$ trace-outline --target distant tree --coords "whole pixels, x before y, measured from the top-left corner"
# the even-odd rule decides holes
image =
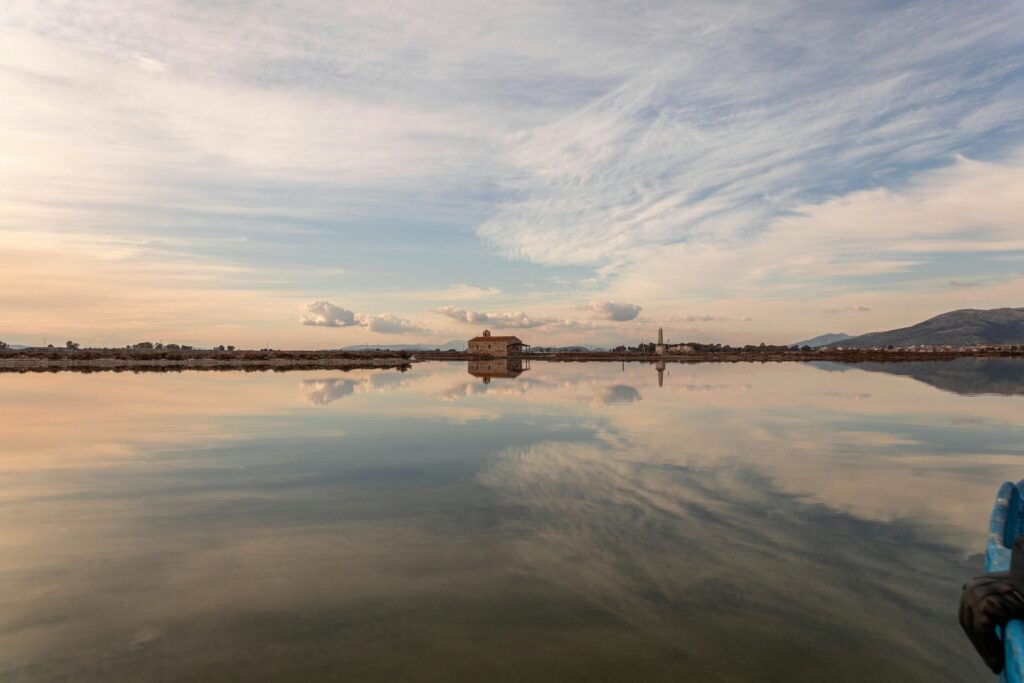
[[[80,346],[80,344],[76,342],[69,340],[66,343],[66,348],[69,350],[77,350]]]
[[[133,348],[146,350],[155,348],[152,342],[140,342],[135,344],[134,344]]]
[[[7,349],[9,348],[9,346],[6,342],[0,341],[0,350]]]
[[[236,348],[234,345],[228,345],[226,348],[226,350],[230,352],[234,352]]]

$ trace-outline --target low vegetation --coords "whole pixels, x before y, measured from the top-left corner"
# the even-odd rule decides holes
[[[196,349],[168,346],[141,347],[137,345],[121,349],[82,348],[71,342],[62,347],[44,347],[13,349],[6,345],[0,346],[0,371],[17,372],[71,370],[129,370],[152,371],[184,369],[232,369],[251,370],[270,369],[275,370],[362,367],[395,367],[413,362],[409,351],[378,351],[366,352],[319,350],[237,350],[226,345],[213,349]]]

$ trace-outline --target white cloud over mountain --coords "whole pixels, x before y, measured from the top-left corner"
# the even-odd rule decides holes
[[[326,301],[315,301],[300,305],[300,321],[301,325],[328,327],[353,327],[360,326],[368,328],[372,332],[387,334],[397,334],[426,332],[426,329],[408,320],[392,314],[359,314]]]
[[[360,317],[361,322],[367,326],[370,331],[385,334],[395,334],[418,333],[426,332],[426,329],[415,324],[410,321],[391,314],[380,314],[376,315],[368,315]]]
[[[489,313],[469,310],[454,306],[444,306],[434,311],[460,323],[471,325],[490,325],[500,328],[510,328],[521,329],[538,327],[555,322],[550,318],[534,318],[523,312]]]

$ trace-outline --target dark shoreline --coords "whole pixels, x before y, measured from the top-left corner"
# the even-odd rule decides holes
[[[139,351],[119,349],[90,349],[70,351],[62,349],[8,349],[0,351],[0,373],[57,372],[163,372],[208,371],[281,372],[300,370],[335,370],[346,371],[360,368],[409,369],[413,363],[424,361],[500,360],[500,357],[475,356],[464,352],[427,351],[414,353],[381,351],[354,352],[332,351]],[[824,361],[851,363],[948,361],[959,358],[1024,358],[1024,351],[999,350],[927,351],[896,351],[845,350],[841,351],[778,351],[700,352],[672,355],[606,352],[572,353],[535,353],[508,357],[509,362],[625,362],[694,364],[701,363],[767,363]]]
[[[776,351],[702,352],[667,355],[607,352],[573,353],[533,353],[508,357],[512,360],[560,362],[658,362],[686,363],[787,362],[834,361],[849,363],[872,362],[940,361],[961,358],[1024,358],[1024,351],[999,350],[927,351],[918,352],[900,351],[845,350],[841,351],[802,351],[780,352]],[[466,360],[488,358],[457,352],[418,352],[414,355],[420,360]]]
[[[326,351],[247,351],[163,350],[88,349],[71,351],[62,349],[10,349],[0,351],[0,373],[81,372],[164,372],[209,371],[280,372],[299,370],[336,370],[345,371],[362,368],[397,369],[406,370],[416,361],[407,354],[396,352],[358,353]]]

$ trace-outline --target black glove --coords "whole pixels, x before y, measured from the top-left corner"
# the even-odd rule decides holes
[[[1010,578],[1010,572],[995,572],[973,578],[964,585],[959,611],[960,624],[976,650],[990,669],[997,674],[1004,668],[1004,645],[996,633],[996,627],[1005,625],[1010,619],[1024,618],[1024,594]]]

